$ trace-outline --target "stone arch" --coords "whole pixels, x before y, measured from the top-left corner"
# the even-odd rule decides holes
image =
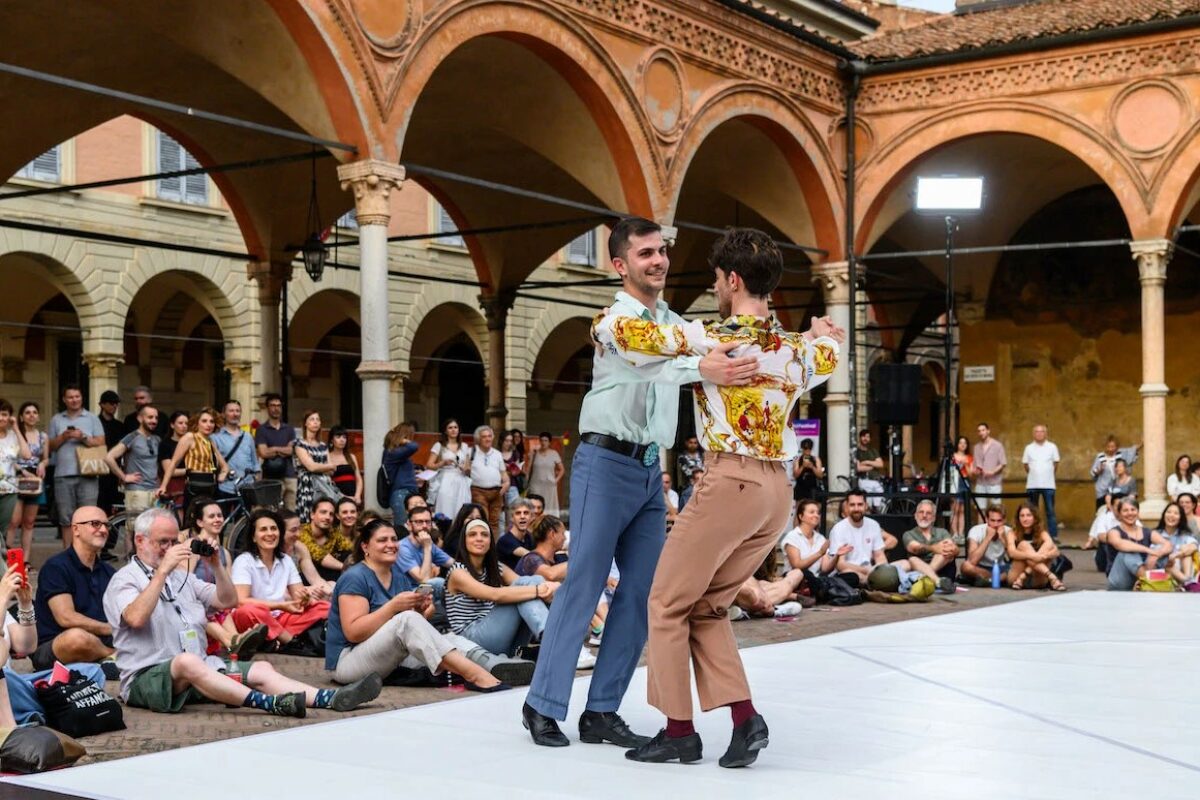
[[[317,287],[311,284],[307,291],[300,291],[295,293],[303,296],[293,299],[293,294],[289,291],[289,344],[292,350],[293,363],[302,366],[311,362],[314,355],[311,351],[332,331],[347,320],[361,326],[359,297],[357,293],[345,289],[328,286]]]
[[[488,352],[486,322],[475,307],[454,298],[439,302],[433,297],[424,297],[424,303],[417,303],[409,317],[413,335],[405,337],[407,344],[400,366],[405,378],[406,419],[416,419],[422,430],[438,430],[444,417],[455,417],[467,430],[485,421],[484,413],[487,405],[487,384],[493,371],[485,356]]]
[[[879,216],[899,185],[910,176],[918,163],[946,145],[972,137],[1001,133],[1019,134],[1043,141],[1071,154],[1092,171],[1117,199],[1133,231],[1141,230],[1147,216],[1146,181],[1124,153],[1114,147],[1102,133],[1066,114],[1031,103],[1015,101],[996,103],[989,102],[958,105],[904,129],[903,133],[884,144],[861,168],[862,181],[858,187],[860,215],[857,225],[856,251],[863,253],[888,226],[876,226]]]
[[[579,346],[588,345],[587,332],[593,317],[580,309],[556,304],[548,304],[543,308],[530,329],[529,333],[519,350],[509,362],[510,369],[518,370],[526,376],[532,376],[537,363],[552,334],[556,334],[565,325],[574,321],[588,325],[583,337],[579,342]]]
[[[733,85],[723,87],[704,100],[685,129],[671,161],[668,180],[670,205],[663,215],[667,219],[674,219],[685,179],[694,158],[708,137],[723,124],[735,120],[747,121],[766,134],[784,155],[795,174],[812,217],[813,241],[799,243],[825,248],[833,258],[841,249],[840,218],[842,214],[841,203],[834,204],[843,194],[837,178],[839,171],[825,142],[802,110],[783,95],[760,86]]]
[[[98,290],[105,283],[94,274],[98,264],[87,256],[87,242],[55,234],[33,232],[9,228],[0,228],[0,261],[4,262],[4,273],[7,277],[12,269],[18,270],[42,279],[67,298],[74,308],[82,326],[94,331],[97,338],[112,334],[105,325],[111,326],[114,321],[106,313],[102,294]],[[119,343],[119,332],[116,337]]]
[[[412,304],[402,323],[393,332],[392,344],[398,371],[411,376],[419,371],[419,365],[413,365],[413,351],[416,344],[416,337],[422,326],[438,309],[449,308],[454,310],[462,333],[466,334],[482,358],[488,351],[488,332],[485,318],[475,304],[475,297],[468,287],[424,281],[413,294]],[[490,374],[490,367],[485,360],[485,374]]]

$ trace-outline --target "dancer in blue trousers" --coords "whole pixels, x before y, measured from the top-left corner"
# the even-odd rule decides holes
[[[580,421],[581,442],[574,457],[570,482],[570,564],[567,579],[556,593],[542,639],[536,671],[522,712],[523,722],[537,745],[559,747],[570,744],[556,722],[565,719],[581,645],[614,560],[621,575],[606,621],[604,638],[591,679],[586,708],[579,721],[580,741],[634,748],[650,740],[633,733],[617,713],[647,637],[647,597],[664,541],[666,525],[659,448],[675,442],[680,386],[704,380],[723,385],[746,385],[759,369],[755,357],[731,358],[726,353],[737,344],[729,343],[700,356],[683,356],[649,369],[637,369],[623,359],[598,349],[594,359],[593,385],[583,402]],[[613,268],[622,278],[623,290],[616,295],[612,308],[660,324],[682,322],[660,298],[670,266],[661,227],[652,221],[630,217],[615,223],[608,242]]]

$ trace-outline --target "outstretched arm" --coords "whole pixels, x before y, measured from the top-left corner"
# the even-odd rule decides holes
[[[703,380],[719,385],[746,385],[758,371],[758,361],[754,356],[732,357],[728,353],[742,342],[722,342],[710,337],[701,322],[661,324],[635,317],[608,312],[594,320],[592,335],[601,352],[620,358],[636,367],[654,372],[653,379],[662,383],[682,385]]]

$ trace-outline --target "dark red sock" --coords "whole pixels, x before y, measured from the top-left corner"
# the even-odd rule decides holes
[[[682,738],[694,734],[695,730],[692,720],[677,720],[668,718],[666,728],[666,735],[670,738]]]
[[[736,728],[744,722],[757,714],[757,712],[749,699],[742,701],[737,701],[728,705],[731,710],[733,726]]]

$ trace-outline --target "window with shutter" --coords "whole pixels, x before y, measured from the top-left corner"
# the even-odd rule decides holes
[[[159,179],[157,193],[160,199],[196,205],[208,205],[208,182],[206,174],[198,174]],[[158,172],[169,172],[198,168],[199,162],[175,140],[164,132],[158,131]]]
[[[567,262],[574,265],[587,266],[596,266],[596,239],[594,231],[589,231],[570,242],[567,248]]]
[[[23,178],[51,182],[60,182],[60,147],[56,146],[38,156],[19,170],[16,175]]]
[[[437,232],[449,231],[453,231],[457,230],[457,226],[446,210],[439,203],[437,206]],[[436,243],[448,246],[465,248],[465,242],[463,237],[456,235],[450,235],[437,238]]]

